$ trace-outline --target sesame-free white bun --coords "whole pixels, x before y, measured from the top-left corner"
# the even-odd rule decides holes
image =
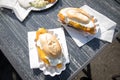
[[[61,48],[59,43],[55,35],[54,35],[50,33],[46,33],[39,35],[39,40],[41,44],[41,46],[44,51],[48,56],[49,57],[55,58],[59,56],[61,53]]]

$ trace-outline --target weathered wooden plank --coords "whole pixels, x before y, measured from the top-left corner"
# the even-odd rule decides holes
[[[31,12],[25,20],[24,22],[20,22],[12,12],[11,10],[5,9],[2,11],[0,11],[0,48],[12,65],[22,78],[24,80],[50,80],[48,79],[55,80],[65,80],[69,77],[75,76],[74,74],[78,73],[79,71],[85,67],[95,55],[97,55],[100,50],[104,47],[104,45],[108,44],[107,42],[96,39],[91,40],[91,41],[82,47],[79,48],[72,39],[69,35],[65,29],[64,32],[65,30],[66,41],[67,43],[70,60],[70,62],[67,66],[66,70],[62,72],[62,74],[58,76],[52,77],[48,76],[44,76],[43,72],[38,69],[30,69],[29,60],[28,49],[27,32],[37,30],[38,28],[43,26],[48,29],[53,28],[61,27],[60,23],[57,20],[57,14],[59,11],[61,9],[65,7],[80,7],[86,4],[113,20],[118,24],[116,29],[116,33],[118,33],[120,30],[120,22],[119,24],[120,18],[120,5],[116,2],[113,0],[103,0],[105,1],[99,0],[59,0],[57,4],[51,8],[40,12],[34,12],[36,11]]]

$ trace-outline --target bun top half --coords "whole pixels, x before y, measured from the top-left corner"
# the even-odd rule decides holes
[[[63,16],[68,18],[79,22],[85,24],[89,23],[89,22],[92,17],[85,11],[79,8],[75,8],[69,7],[70,8],[65,8],[61,9],[59,13],[63,15]]]
[[[57,57],[61,54],[61,48],[60,44],[57,39],[56,36],[50,33],[43,33],[45,34],[40,34],[39,36],[39,40],[41,44],[42,49],[48,57],[56,58]]]

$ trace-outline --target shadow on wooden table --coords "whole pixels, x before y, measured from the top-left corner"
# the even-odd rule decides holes
[[[14,69],[6,58],[3,54],[1,50],[0,51],[0,80],[22,80]]]

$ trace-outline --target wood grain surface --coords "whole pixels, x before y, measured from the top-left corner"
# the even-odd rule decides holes
[[[59,11],[61,9],[65,7],[80,7],[86,4],[99,12],[103,14],[117,23],[117,26],[115,32],[116,33],[115,35],[119,32],[120,28],[120,4],[118,3],[114,0],[58,0],[57,4],[50,8],[46,10],[35,12],[37,11],[32,11],[24,21],[25,22],[20,22],[16,17],[14,13],[12,13],[12,10],[6,9],[1,10],[0,13],[0,48],[1,50],[10,62],[15,69],[19,74],[23,80],[64,80],[71,79],[87,65],[94,57],[100,53],[100,52],[108,43],[104,41],[102,41],[98,39],[94,39],[89,42],[85,45],[79,48],[72,39],[66,31],[64,29],[67,42],[68,49],[70,61],[70,63],[65,66],[67,66],[66,70],[61,73],[63,74],[54,77],[46,76],[43,73],[43,72],[38,69],[30,69],[29,58],[28,44],[27,37],[27,32],[30,31],[34,31],[38,29],[40,27],[44,27],[48,29],[54,28],[61,27],[60,23],[57,20],[57,14]]]

